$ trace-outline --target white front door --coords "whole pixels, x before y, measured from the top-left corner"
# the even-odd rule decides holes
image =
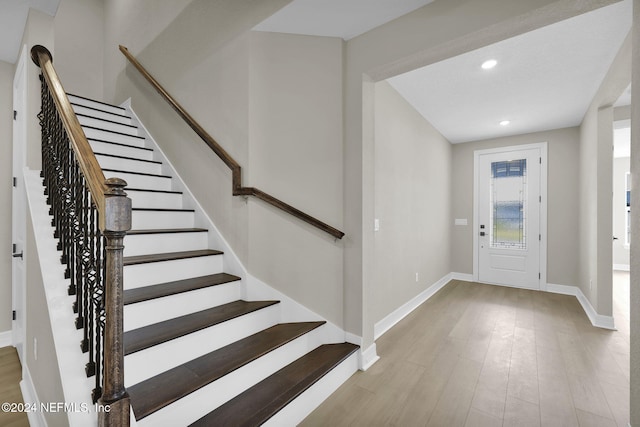
[[[12,326],[12,340],[22,363],[26,362],[24,358],[24,343],[26,328],[25,292],[26,270],[24,253],[26,234],[26,197],[23,174],[26,163],[26,69],[26,45],[22,50],[14,78],[13,93],[14,116],[13,129],[13,174],[12,209],[12,244],[13,248],[12,269],[12,303],[14,314],[14,320]]]
[[[542,276],[541,261],[542,230],[541,223],[543,206],[542,177],[542,162],[546,160],[546,145],[528,145],[521,148],[515,147],[500,149],[476,151],[476,219],[475,223],[477,264],[476,281],[532,289],[541,289]]]

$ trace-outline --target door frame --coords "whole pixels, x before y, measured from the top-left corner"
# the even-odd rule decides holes
[[[474,159],[473,178],[474,182],[473,207],[473,282],[479,282],[479,225],[479,201],[478,197],[479,193],[479,156],[487,154],[493,154],[511,151],[518,151],[539,148],[542,161],[540,169],[540,190],[541,194],[540,213],[540,231],[541,237],[539,258],[540,278],[540,291],[547,291],[547,193],[548,155],[547,142],[536,143],[501,147],[486,149],[474,150]]]
[[[16,202],[16,191],[24,192],[22,198],[17,198],[21,205],[17,209],[21,211],[26,220],[26,196],[24,182],[24,169],[26,165],[26,148],[27,123],[25,119],[27,111],[27,87],[28,79],[27,46],[23,44],[17,64],[12,86],[13,100],[13,108],[20,116],[20,120],[14,120],[13,125],[12,148],[13,146],[12,173],[17,179],[17,186],[13,188],[12,197],[12,203]],[[21,233],[23,238],[23,247],[17,249],[23,251],[22,263],[24,263],[21,283],[16,283],[14,260],[12,260],[12,309],[17,311],[22,320],[22,327],[18,329],[18,321],[12,321],[12,344],[18,351],[18,355],[22,365],[26,363],[24,349],[26,342],[26,222],[24,229],[19,230],[17,225],[12,217],[12,242],[16,241],[15,237]],[[20,136],[21,141],[14,141],[16,133]],[[17,153],[15,149],[17,144],[23,148]],[[21,167],[15,170],[16,161]],[[15,131],[20,124],[22,129]],[[15,207],[11,209],[13,217]],[[19,295],[22,300],[17,300]],[[17,287],[21,287],[19,293]]]

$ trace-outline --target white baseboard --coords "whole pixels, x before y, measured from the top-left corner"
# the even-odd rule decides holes
[[[12,345],[12,331],[3,331],[5,332],[0,332],[0,348],[6,347]]]
[[[564,285],[548,283],[547,286],[547,291],[553,293],[567,295],[577,296],[577,292],[580,290],[576,286]]]
[[[374,343],[365,350],[361,348],[359,358],[360,356],[359,365],[359,370],[365,371],[370,368],[370,367],[381,358],[377,354],[376,348],[376,344]]]
[[[22,380],[20,383],[20,387],[25,405],[26,404],[38,407],[40,406],[40,401],[37,395],[28,367],[25,364],[22,369]],[[47,427],[47,423],[43,411],[28,411],[27,414],[29,423],[31,427]]]
[[[374,325],[374,339],[376,340],[419,306],[426,301],[451,280],[453,273],[449,273],[432,285],[388,315]]]
[[[547,291],[554,293],[575,296],[578,300],[593,326],[605,329],[616,330],[613,316],[609,316],[601,315],[597,313],[588,299],[583,293],[581,289],[575,286],[554,284],[548,283],[547,286]]]
[[[462,281],[473,282],[473,275],[471,274],[453,272],[451,274],[451,280],[457,280]]]
[[[630,271],[630,265],[628,264],[613,264],[613,270],[622,271]]]
[[[348,332],[345,332],[345,341],[360,346],[360,349],[358,353],[358,370],[365,371],[381,358],[377,354],[376,344],[374,343],[365,350],[363,348],[363,341],[362,337],[356,335]]]

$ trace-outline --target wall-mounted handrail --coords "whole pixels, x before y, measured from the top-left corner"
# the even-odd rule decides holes
[[[242,181],[241,166],[219,145],[215,139],[204,130],[195,120],[162,86],[140,63],[124,46],[120,45],[119,49],[131,63],[155,89],[171,106],[178,114],[196,133],[218,156],[232,171],[232,194],[235,196],[253,196],[262,200],[267,203],[292,215],[297,218],[314,226],[340,240],[344,236],[343,232],[258,189],[253,187],[242,187]]]
[[[85,369],[87,376],[95,376],[96,386],[92,393],[93,401],[101,404],[103,409],[97,412],[99,426],[128,426],[130,421],[130,403],[124,384],[123,297],[123,240],[127,231],[131,228],[131,202],[123,190],[127,182],[118,178],[106,179],[87,139],[53,65],[52,55],[44,46],[36,45],[31,50],[31,57],[34,63],[41,68],[41,111],[38,116],[42,129],[42,175],[45,184],[62,261],[68,266],[64,276],[70,281],[69,294],[76,296],[73,308],[77,314],[76,327],[83,330],[82,351],[90,354]]]

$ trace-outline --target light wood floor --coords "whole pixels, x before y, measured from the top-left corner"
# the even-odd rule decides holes
[[[357,373],[303,422],[302,426],[427,426],[431,427],[478,426],[536,426],[627,427],[629,410],[629,273],[614,273],[614,314],[618,331],[607,331],[592,327],[575,297],[453,281],[377,341],[377,350],[382,359],[365,372]],[[23,402],[19,387],[21,368],[14,347],[0,348],[0,402]],[[8,414],[0,411],[0,427],[29,426],[26,414]]]
[[[0,403],[23,403],[22,395],[20,390],[19,383],[21,380],[21,367],[15,347],[5,347],[0,349]],[[0,409],[0,426],[7,427],[16,427],[29,426],[28,418],[25,412],[17,413],[5,412]]]
[[[614,314],[619,331],[608,331],[592,327],[575,297],[464,282],[453,281],[377,341],[377,350],[381,359],[367,371],[357,373],[305,420],[302,426],[427,426],[431,427],[536,426],[627,427],[629,416],[629,273],[614,274]]]

